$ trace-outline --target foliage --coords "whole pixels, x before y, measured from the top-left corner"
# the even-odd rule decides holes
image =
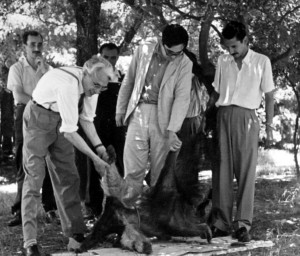
[[[288,142],[292,139],[295,145],[299,145],[298,121],[300,110],[300,98],[299,94],[300,84],[300,22],[300,0],[227,0],[200,0],[93,0],[89,1],[57,0],[2,0],[0,4],[0,16],[2,24],[0,31],[0,66],[11,55],[19,56],[21,46],[20,35],[25,28],[36,28],[45,35],[46,49],[46,55],[50,61],[68,65],[75,63],[77,53],[77,63],[95,53],[95,44],[99,47],[102,43],[111,41],[121,46],[123,55],[131,54],[138,43],[145,39],[158,36],[166,24],[175,22],[181,24],[188,30],[190,37],[189,48],[197,54],[206,75],[213,76],[217,57],[224,52],[221,43],[220,33],[223,26],[229,19],[236,19],[246,23],[249,30],[250,46],[255,50],[269,56],[272,62],[275,83],[280,92],[276,94],[276,105],[284,104],[286,111],[286,115],[276,112],[279,116],[274,119],[278,128],[283,121],[286,126],[294,129],[285,129],[280,135],[282,144]],[[94,32],[89,27],[89,23],[95,19],[98,23],[91,26],[97,28]],[[86,8],[89,3],[89,12],[79,10]],[[264,117],[263,111],[259,111],[262,121]],[[96,38],[91,33],[97,33]],[[93,19],[93,16],[100,16]]]

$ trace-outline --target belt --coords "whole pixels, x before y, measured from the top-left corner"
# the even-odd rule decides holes
[[[51,112],[57,113],[57,112],[52,110],[49,108],[44,107],[43,105],[39,104],[34,100],[31,101],[37,106]]]

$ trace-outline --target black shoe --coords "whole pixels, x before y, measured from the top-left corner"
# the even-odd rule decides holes
[[[221,230],[215,227],[213,227],[212,230],[212,236],[213,238],[220,237],[224,237],[229,235],[230,234],[226,231]]]
[[[51,211],[46,212],[46,216],[45,219],[46,223],[58,224],[58,225],[60,224],[60,220],[55,211],[53,210],[49,210]]]
[[[21,215],[20,213],[16,213],[14,217],[8,222],[8,226],[11,227],[17,226],[22,224],[22,220]]]
[[[243,227],[239,228],[237,231],[236,230],[232,236],[234,238],[238,239],[239,242],[250,242],[251,238],[250,234],[249,233],[246,228],[247,227]]]
[[[41,256],[40,252],[39,252],[37,244],[33,244],[35,245],[32,245],[27,248],[26,249],[26,254],[24,255],[29,256]]]

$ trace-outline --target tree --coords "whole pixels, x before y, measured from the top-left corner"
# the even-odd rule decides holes
[[[98,52],[99,45],[103,42],[112,40],[120,45],[124,52],[135,47],[140,40],[158,35],[168,23],[176,22],[184,26],[190,34],[190,41],[189,48],[196,53],[204,69],[204,74],[209,77],[214,77],[214,64],[218,55],[223,51],[221,44],[222,40],[220,36],[221,27],[230,19],[236,19],[246,23],[250,32],[250,43],[252,48],[269,56],[272,62],[274,77],[277,86],[284,88],[287,84],[293,88],[296,100],[298,99],[299,73],[300,27],[299,21],[300,11],[300,2],[296,0],[252,0],[248,1],[242,0],[137,0],[92,0],[88,1],[82,0],[77,1],[71,0],[40,0],[36,1],[28,0],[2,0],[0,4],[0,18],[5,22],[12,12],[32,20],[31,24],[23,25],[26,23],[16,25],[2,26],[0,33],[2,40],[12,42],[24,27],[36,27],[46,32],[49,53],[58,52],[77,52],[76,64],[80,65],[93,54]],[[298,177],[300,175],[299,168],[297,162],[297,145],[299,144],[298,125],[300,107],[298,103],[296,125],[294,131],[294,151]],[[17,45],[9,42],[5,51],[1,51],[3,60],[8,52],[12,51],[9,45]],[[1,50],[5,48],[4,44],[0,45]]]

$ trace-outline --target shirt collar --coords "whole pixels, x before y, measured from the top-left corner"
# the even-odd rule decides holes
[[[245,57],[243,58],[242,63],[244,63],[248,65],[249,65],[250,61],[251,61],[251,57],[253,52],[249,47],[248,50],[248,51]],[[229,54],[231,62],[235,62],[235,60],[233,56]]]
[[[163,60],[167,60],[164,56],[162,52],[162,46],[163,48],[162,42],[160,39],[159,41],[156,45],[154,49],[153,55],[154,54],[158,54],[156,55],[160,57],[159,58]]]
[[[248,65],[249,65],[252,53],[252,51],[249,47],[248,50],[248,51],[242,62]]]

